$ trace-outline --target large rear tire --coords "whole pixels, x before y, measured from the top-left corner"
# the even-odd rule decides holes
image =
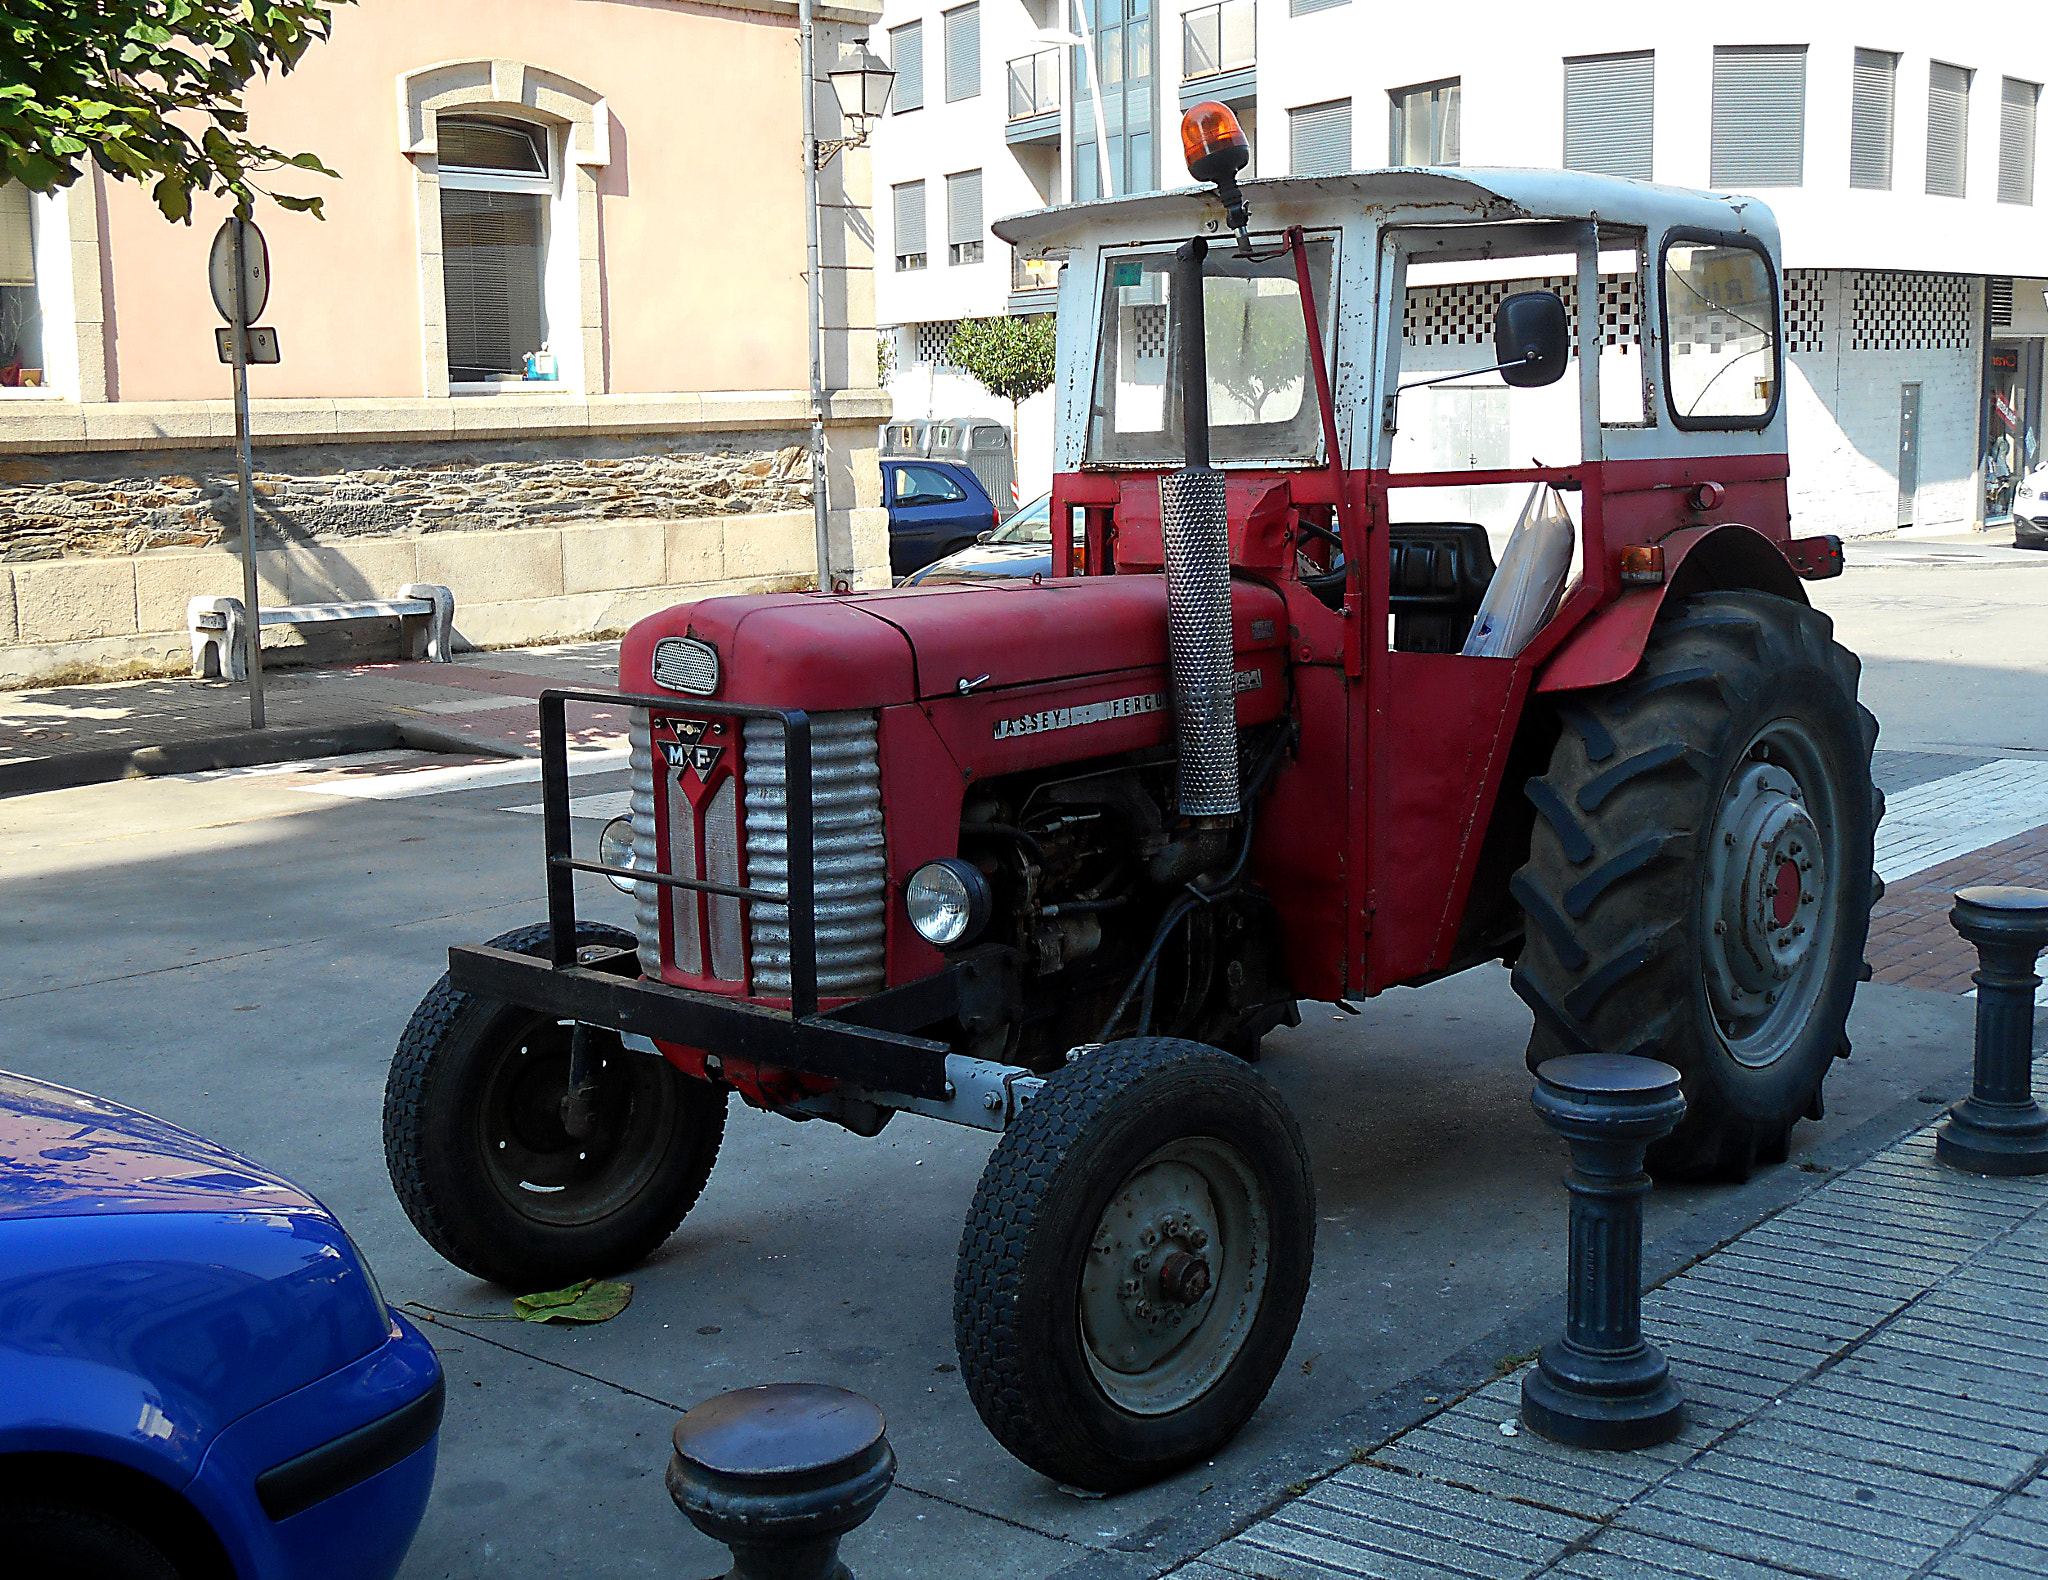
[[[1314,1189],[1299,1129],[1273,1085],[1242,1061],[1200,1043],[1142,1037],[1104,1045],[1053,1075],[1008,1129],[986,1165],[962,1236],[955,1290],[955,1331],[963,1379],[985,1425],[1010,1453],[1056,1481],[1104,1493],[1144,1485],[1213,1453],[1233,1437],[1261,1404],[1292,1342],[1309,1282],[1314,1240]]]
[[[1654,627],[1643,659],[1628,680],[1569,701],[1549,771],[1525,788],[1538,813],[1529,860],[1511,882],[1529,926],[1513,984],[1536,1015],[1528,1062],[1577,1052],[1646,1053],[1681,1070],[1688,1109],[1678,1130],[1650,1150],[1649,1168],[1663,1178],[1746,1178],[1758,1163],[1783,1162],[1796,1120],[1821,1115],[1821,1085],[1835,1057],[1847,1055],[1844,1027],[1861,968],[1870,908],[1881,888],[1872,869],[1873,832],[1882,804],[1869,775],[1877,722],[1856,700],[1860,667],[1821,612],[1780,597],[1745,590],[1684,598]]]
[[[473,1275],[518,1291],[537,1291],[634,1266],[665,1241],[696,1202],[718,1154],[726,1116],[726,1090],[685,1076],[659,1056],[624,1050],[614,1033],[591,1029],[602,1059],[595,1132],[578,1141],[562,1126],[561,1101],[568,1089],[571,1028],[548,1015],[457,991],[444,975],[417,1008],[399,1043],[386,1086],[383,1128],[387,1167],[400,1203],[422,1236],[446,1259]],[[551,932],[543,923],[490,940],[490,947],[534,955],[547,954]],[[633,947],[633,935],[599,923],[578,924],[578,950]]]

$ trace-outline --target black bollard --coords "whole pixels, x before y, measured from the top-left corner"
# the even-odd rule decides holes
[[[1648,1144],[1670,1132],[1685,1113],[1679,1071],[1657,1060],[1615,1055],[1575,1055],[1548,1060],[1538,1068],[1533,1104],[1548,1124],[1567,1140],[1570,1149],[1567,1319],[1565,1336],[1543,1347],[1537,1367],[1524,1377],[1520,1415],[1523,1423],[1544,1437],[1576,1447],[1628,1450],[1666,1441],[1681,1429],[1684,1406],[1663,1355],[1642,1336],[1642,1197],[1650,1184],[1642,1166]]]
[[[2020,887],[1983,886],[1957,892],[1950,922],[1979,952],[1973,1093],[1954,1106],[1936,1134],[1937,1155],[1956,1169],[1987,1175],[2021,1175],[2048,1172],[2048,1116],[2033,1097],[2031,1067],[2036,958],[2048,943],[2048,892]]]
[[[698,1529],[731,1549],[735,1563],[724,1580],[854,1580],[837,1555],[840,1539],[871,1516],[892,1484],[896,1463],[880,1408],[858,1394],[825,1384],[767,1384],[723,1394],[691,1408],[673,1428],[674,1451],[664,1479],[673,1501]]]

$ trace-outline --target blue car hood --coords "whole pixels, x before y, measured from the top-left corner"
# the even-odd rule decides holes
[[[325,1217],[324,1209],[299,1186],[213,1143],[152,1116],[89,1095],[0,1070],[0,1221],[145,1212],[309,1211]]]

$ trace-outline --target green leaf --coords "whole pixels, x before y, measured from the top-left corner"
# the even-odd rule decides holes
[[[562,1289],[519,1296],[514,1299],[514,1311],[521,1320],[540,1322],[559,1320],[586,1323],[605,1322],[624,1311],[631,1302],[633,1289],[628,1283],[586,1279]]]

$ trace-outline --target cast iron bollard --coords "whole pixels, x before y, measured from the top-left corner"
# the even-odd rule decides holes
[[[1938,1157],[1955,1168],[1988,1176],[2048,1173],[2048,1115],[2033,1098],[2031,1066],[2036,957],[2048,943],[2048,892],[2019,887],[1985,885],[1956,892],[1950,922],[1979,952],[1974,1078],[1972,1096],[1955,1105],[1936,1135]]]
[[[1575,1055],[1548,1060],[1538,1068],[1534,1107],[1571,1148],[1567,1318],[1565,1336],[1544,1346],[1537,1366],[1523,1378],[1521,1421],[1543,1437],[1582,1448],[1631,1449],[1666,1441],[1682,1427],[1683,1405],[1664,1356],[1641,1336],[1642,1197],[1650,1182],[1642,1169],[1647,1145],[1673,1129],[1685,1113],[1679,1071],[1657,1060],[1615,1055]]]
[[[854,1580],[837,1555],[840,1539],[871,1516],[892,1484],[896,1463],[880,1409],[860,1395],[830,1385],[769,1384],[725,1393],[692,1408],[677,1423],[665,1481],[672,1500],[697,1528],[731,1549],[735,1562],[725,1580]]]

